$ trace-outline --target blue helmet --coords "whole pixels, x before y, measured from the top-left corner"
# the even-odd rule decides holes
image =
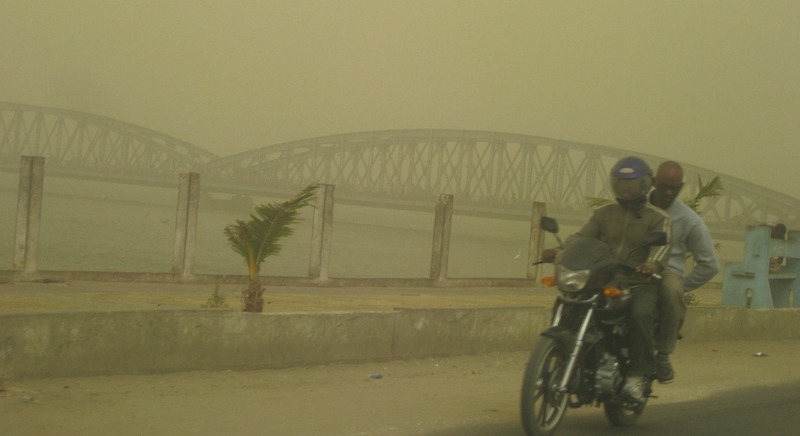
[[[653,179],[653,174],[651,169],[647,163],[640,158],[633,156],[629,156],[621,159],[614,165],[611,171],[611,186],[616,199],[622,206],[637,209],[643,206],[647,201],[647,196],[652,187]]]

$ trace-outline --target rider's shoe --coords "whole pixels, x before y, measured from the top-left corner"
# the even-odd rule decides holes
[[[660,353],[658,353],[656,357],[656,362],[657,366],[656,377],[660,384],[666,384],[670,383],[674,381],[675,375],[674,370],[669,360],[669,355]]]
[[[640,376],[631,376],[627,378],[627,379],[623,387],[623,394],[633,400],[637,402],[644,402],[645,398],[645,390],[647,386],[647,378]]]

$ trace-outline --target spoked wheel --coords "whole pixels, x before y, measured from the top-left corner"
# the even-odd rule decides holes
[[[646,398],[645,401],[641,403],[637,403],[628,401],[624,402],[604,402],[604,411],[607,418],[614,426],[628,426],[632,425],[637,421],[644,411],[647,402]]]
[[[560,343],[549,337],[542,337],[535,346],[527,365],[522,388],[521,403],[521,412],[524,429],[528,435],[552,435],[561,423],[566,410],[569,395],[565,392],[559,392],[558,387],[566,369],[567,357],[567,352]]]

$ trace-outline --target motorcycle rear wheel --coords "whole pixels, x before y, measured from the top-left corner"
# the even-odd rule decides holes
[[[644,402],[636,406],[632,406],[617,402],[607,402],[603,403],[605,415],[609,422],[615,426],[621,426],[621,427],[633,425],[639,418],[642,414],[646,405],[646,398]]]
[[[521,394],[521,411],[523,426],[527,435],[534,436],[552,435],[560,424],[566,411],[569,395],[565,392],[559,392],[558,387],[564,375],[568,356],[567,350],[557,341],[549,337],[541,337],[534,347],[526,367]]]

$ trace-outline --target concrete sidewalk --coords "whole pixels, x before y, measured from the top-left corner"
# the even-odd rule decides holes
[[[209,302],[216,289],[225,302],[224,310],[240,311],[240,295],[243,285],[225,284],[219,286],[204,284],[179,284],[81,281],[40,283],[22,282],[0,283],[0,313],[25,313],[148,310],[181,310],[198,309]],[[550,307],[557,293],[553,288],[487,287],[474,288],[356,287],[340,288],[336,287],[266,286],[264,313],[339,311],[366,311],[404,309],[522,307]],[[717,287],[706,287],[693,292],[698,306],[717,307],[721,301],[721,290]]]

